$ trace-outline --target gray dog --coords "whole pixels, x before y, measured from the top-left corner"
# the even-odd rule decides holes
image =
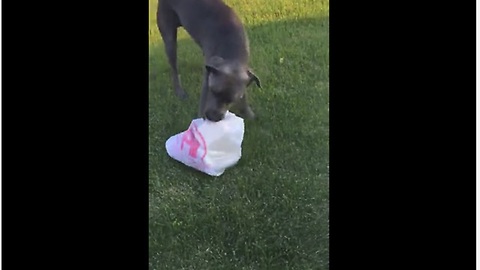
[[[176,58],[177,44],[177,28],[183,26],[196,43],[201,47],[205,61],[205,67],[202,90],[200,101],[199,116],[215,122],[222,120],[230,106],[235,103],[238,107],[241,115],[247,118],[254,118],[254,114],[247,102],[246,95],[246,87],[255,82],[261,88],[260,79],[248,68],[249,50],[248,39],[240,19],[236,15],[233,10],[220,0],[159,0],[157,15],[157,24],[165,45],[165,49],[171,69],[171,73],[175,94],[182,99],[186,98],[187,94],[181,87],[178,74]]]

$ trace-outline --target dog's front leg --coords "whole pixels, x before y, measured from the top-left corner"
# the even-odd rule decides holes
[[[240,115],[248,119],[253,119],[255,118],[255,114],[254,113],[250,107],[247,101],[247,93],[245,93],[242,98],[237,101],[236,105],[237,107],[240,111]]]
[[[205,106],[208,93],[208,73],[205,69],[203,77],[203,82],[202,86],[201,95],[200,99],[198,116],[203,118],[204,116],[205,118]]]

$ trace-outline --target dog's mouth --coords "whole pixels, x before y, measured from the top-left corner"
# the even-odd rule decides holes
[[[211,110],[213,111],[207,111],[204,116],[203,118],[210,121],[214,122],[218,122],[222,120],[225,116],[225,113],[217,112],[219,111],[215,111]]]

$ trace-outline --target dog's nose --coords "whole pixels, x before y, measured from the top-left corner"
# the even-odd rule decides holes
[[[207,112],[206,110],[205,117],[209,120],[215,122],[217,122],[223,119],[223,114],[221,112],[213,110],[208,110]]]

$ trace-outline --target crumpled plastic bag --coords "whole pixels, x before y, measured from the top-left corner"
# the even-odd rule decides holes
[[[224,173],[225,169],[234,165],[238,162],[241,157],[241,149],[244,133],[244,120],[232,113],[227,111],[224,119],[218,122],[214,122],[202,119],[194,119],[187,130],[172,136],[167,140],[165,145],[168,155],[174,159],[188,166],[196,169],[212,176],[219,176]]]

